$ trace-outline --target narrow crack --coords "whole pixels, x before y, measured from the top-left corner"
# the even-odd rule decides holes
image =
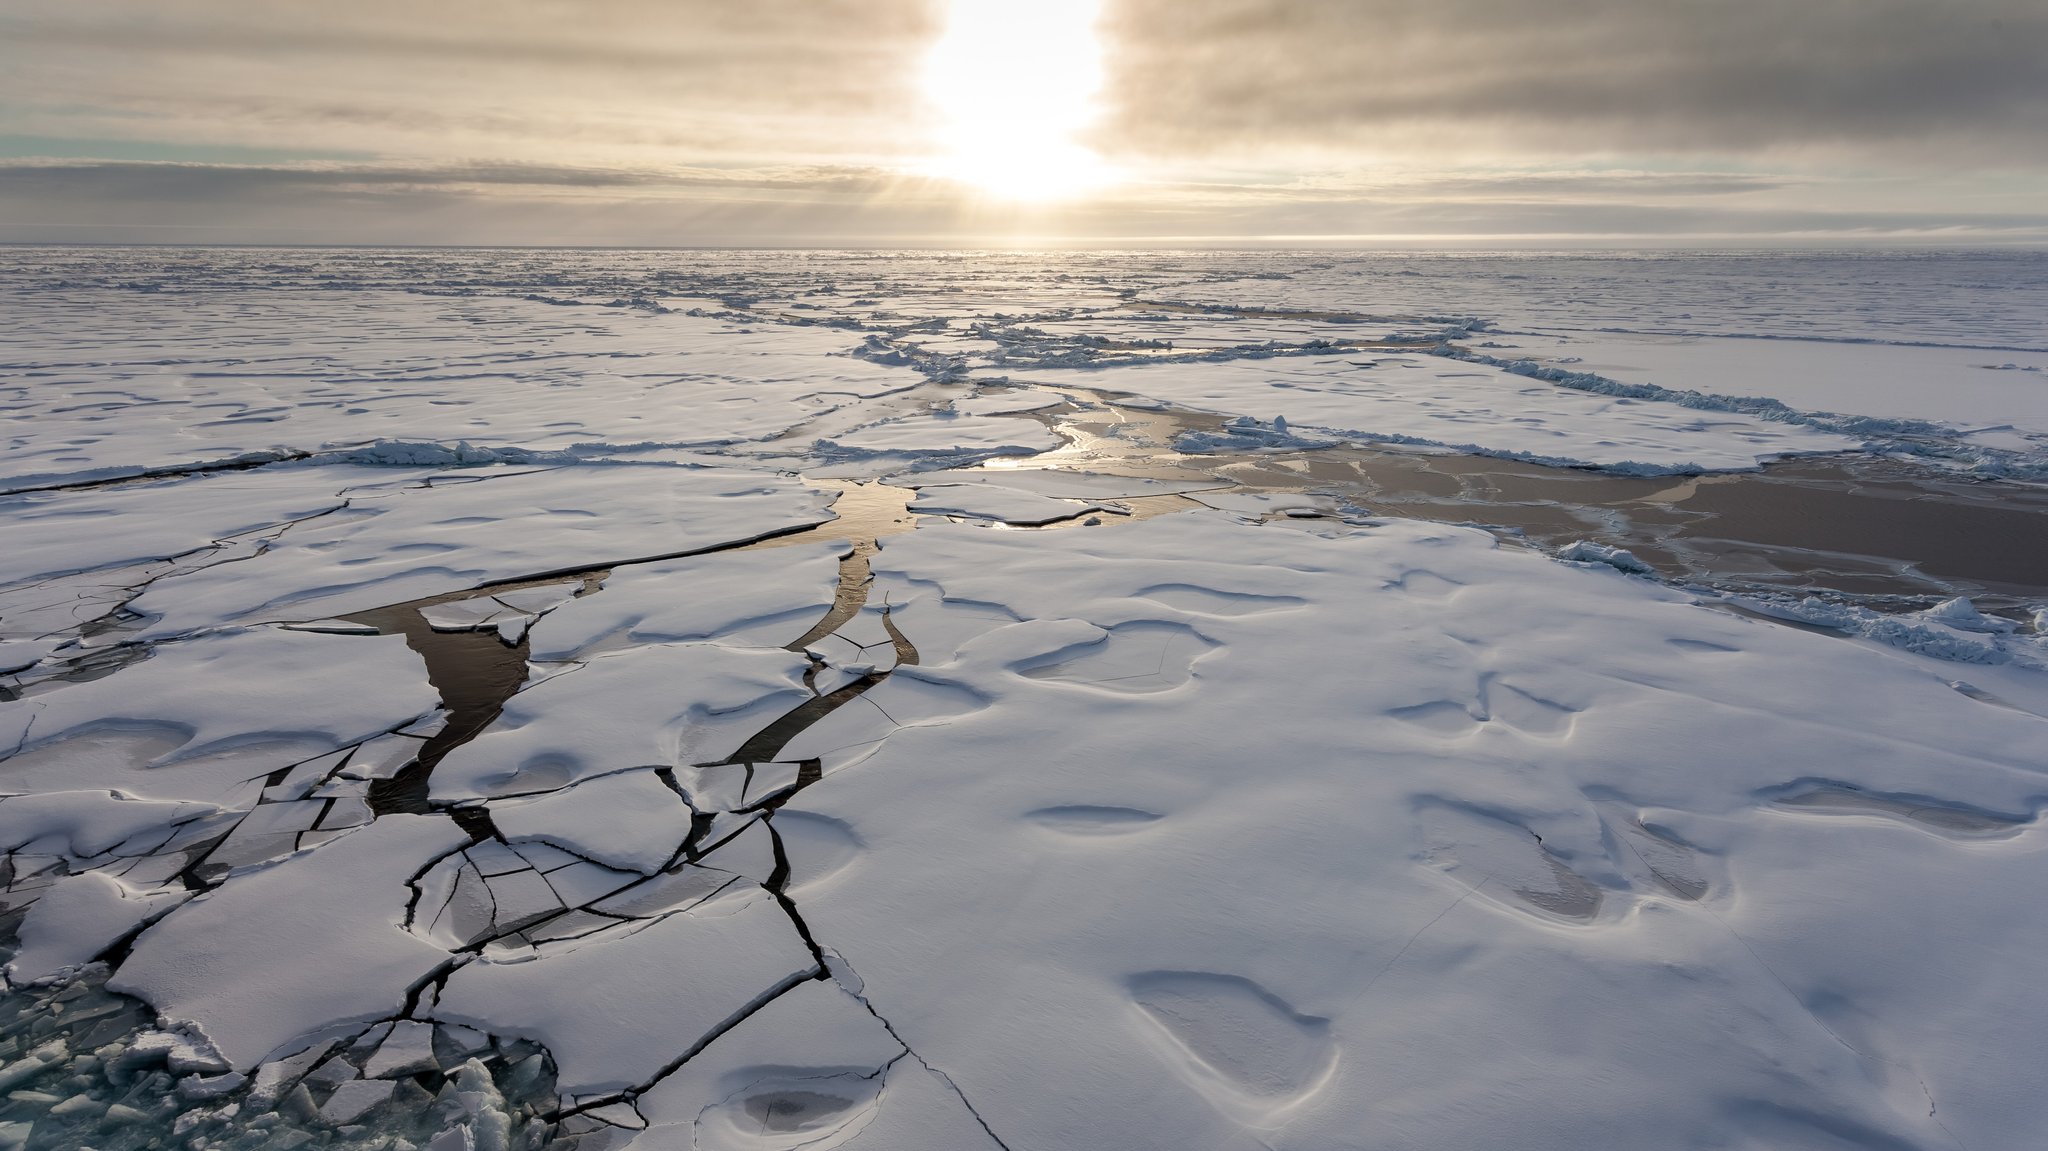
[[[820,969],[826,969],[826,957],[804,918],[786,890],[790,874],[790,865],[781,837],[774,827],[771,813],[763,818],[763,823],[770,834],[775,862],[773,871],[763,886],[775,899],[790,920]]]
[[[698,1038],[685,1051],[665,1065],[646,1081],[634,1087],[581,1102],[572,1107],[547,1113],[544,1118],[551,1123],[618,1103],[632,1104],[634,1100],[686,1065],[712,1043],[784,995],[806,983],[830,978],[822,965],[783,978],[754,1000]]]
[[[826,971],[840,989],[860,1003],[882,1026],[909,1056],[948,1087],[991,1140],[1003,1151],[1011,1151],[1006,1142],[996,1134],[955,1081],[941,1069],[935,1067],[922,1057],[903,1037],[886,1017],[882,1015],[865,993],[865,983],[842,954],[833,951],[831,958],[860,984],[860,991],[850,987],[832,971],[833,964],[827,964]]]
[[[29,486],[6,488],[0,495],[13,495],[67,491],[78,491],[139,484],[161,479],[222,472],[252,470],[276,463],[310,459],[314,453],[293,449],[280,451],[254,453],[224,461],[201,462],[158,468],[121,476]]]

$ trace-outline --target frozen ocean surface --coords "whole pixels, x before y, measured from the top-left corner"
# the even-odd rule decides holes
[[[0,957],[0,1148],[864,1149],[2012,1148],[2047,1131],[2048,998],[2034,958],[2048,950],[2048,829],[2048,255],[401,251],[0,248]]]

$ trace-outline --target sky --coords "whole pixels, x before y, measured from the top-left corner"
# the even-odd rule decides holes
[[[2048,243],[2048,2],[2029,0],[356,0],[0,0],[0,242],[630,245],[1166,244],[1512,246]]]

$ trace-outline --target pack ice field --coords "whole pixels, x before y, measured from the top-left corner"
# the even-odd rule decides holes
[[[2048,914],[2048,258],[2039,254],[1465,255],[1318,253],[597,252],[12,248],[0,253],[0,456],[0,1148],[580,1151],[1557,1148],[2016,1148],[2048,1131],[2038,1069],[2048,1064]]]

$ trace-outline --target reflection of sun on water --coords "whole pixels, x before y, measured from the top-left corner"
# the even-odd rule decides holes
[[[930,56],[925,75],[925,91],[946,115],[946,155],[939,172],[1009,198],[1039,200],[1074,194],[1109,178],[1100,158],[1072,139],[1094,117],[1094,99],[1102,80],[1101,50],[1094,31],[1101,0],[952,0],[947,31]]]

